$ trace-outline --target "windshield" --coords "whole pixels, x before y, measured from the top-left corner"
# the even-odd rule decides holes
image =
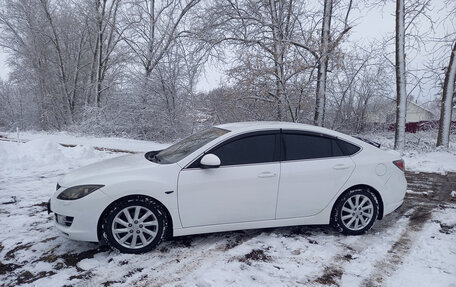
[[[189,155],[201,147],[213,140],[229,132],[228,130],[213,127],[213,128],[208,129],[201,131],[181,140],[167,148],[157,153],[150,156],[145,156],[150,160],[154,162],[165,164],[175,163]]]

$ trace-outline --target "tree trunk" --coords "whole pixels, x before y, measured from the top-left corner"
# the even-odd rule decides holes
[[[103,44],[104,38],[104,29],[103,27],[105,19],[106,0],[96,0],[97,18],[97,29],[98,37],[97,41],[98,45],[97,49],[98,51],[96,65],[96,72],[95,76],[96,80],[95,87],[95,99],[94,103],[97,107],[101,107],[101,94],[103,86],[102,80],[103,62],[103,52],[104,42]]]
[[[453,98],[456,91],[455,87],[456,73],[456,40],[452,49],[452,50],[448,67],[446,72],[445,77],[443,88],[443,92],[441,104],[441,112],[439,128],[438,136],[437,141],[437,146],[449,147],[449,141],[451,125],[453,102]]]
[[[404,0],[396,0],[396,49],[395,65],[396,77],[396,89],[397,93],[396,110],[395,139],[394,148],[398,150],[404,150],[405,141],[406,108],[407,103],[406,84],[405,55],[405,15]]]
[[[328,69],[330,28],[332,15],[333,0],[325,0],[324,5],[322,28],[321,37],[321,56],[319,60],[318,66],[317,79],[316,98],[316,102],[314,118],[314,124],[318,126],[324,126],[325,101],[326,97],[325,95],[326,87],[327,69]]]
[[[70,93],[69,93],[67,76],[65,68],[65,64],[63,58],[63,54],[57,30],[54,24],[48,5],[49,3],[45,0],[41,0],[42,7],[45,13],[51,29],[52,31],[53,42],[56,52],[57,57],[60,76],[61,89],[63,94],[64,101],[65,107],[65,111],[66,111],[64,119],[65,119],[65,124],[72,125],[73,123],[73,111],[71,107],[72,106]]]
[[[151,65],[152,63],[152,59],[154,54],[155,44],[154,39],[155,41],[155,0],[152,0],[149,5],[149,33],[148,46],[147,59],[145,67],[146,80],[147,82],[150,77],[150,75],[152,71]]]

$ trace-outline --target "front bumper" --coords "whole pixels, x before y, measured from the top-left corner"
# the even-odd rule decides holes
[[[109,206],[110,198],[100,189],[82,198],[75,200],[61,200],[56,198],[58,194],[66,188],[61,187],[60,189],[56,191],[49,201],[47,207],[48,213],[52,212],[55,214],[54,219],[54,225],[64,236],[70,239],[83,241],[98,242],[98,221],[105,207]],[[71,218],[71,224],[68,223],[68,218]]]

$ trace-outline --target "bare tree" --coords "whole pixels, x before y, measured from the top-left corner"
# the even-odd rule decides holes
[[[318,63],[316,98],[314,124],[318,126],[324,126],[324,117],[326,97],[325,95],[326,89],[326,81],[329,57],[329,52],[330,34],[332,15],[333,4],[333,0],[324,0],[323,17],[321,33],[321,56]]]
[[[117,20],[120,3],[120,0],[95,0],[96,22],[96,28],[97,34],[96,39],[96,43],[94,51],[94,58],[96,59],[94,67],[95,69],[95,91],[94,95],[95,99],[94,101],[98,107],[100,107],[102,98],[103,91],[107,88],[104,84],[108,70],[112,54],[116,46],[119,42],[122,31],[116,33]]]
[[[440,121],[437,142],[437,146],[449,147],[452,120],[452,116],[456,95],[456,32],[454,29],[450,29],[448,33],[441,39],[437,39],[437,43],[440,47],[444,42],[448,43],[442,47],[450,47],[452,46],[448,64],[444,69],[445,73],[442,90],[442,96],[440,106],[441,113],[440,114]],[[445,8],[451,7],[446,11],[448,16],[443,19],[440,24],[442,25],[446,24],[453,28],[456,24],[456,20],[453,16],[456,12],[456,4],[452,1],[445,1]]]
[[[437,146],[449,147],[449,141],[451,125],[452,115],[452,111],[454,103],[454,99],[456,95],[456,83],[455,85],[456,77],[456,42],[455,40],[451,53],[449,63],[446,69],[442,95],[441,106],[441,111],[439,129],[437,141]]]
[[[64,61],[63,48],[60,41],[59,35],[52,16],[49,6],[49,0],[40,0],[41,5],[51,30],[51,35],[48,35],[52,42],[54,47],[57,60],[57,64],[59,73],[59,80],[61,88],[61,92],[64,98],[66,112],[67,124],[72,125],[73,121],[74,100],[71,92],[69,86],[69,80],[67,75]]]
[[[430,0],[397,0],[396,61],[388,68],[371,42],[363,48],[358,45],[342,45],[352,27],[350,16],[357,2],[350,0],[324,0],[317,4],[306,1],[287,0],[163,0],[60,0],[15,0],[0,2],[0,44],[11,56],[11,78],[0,86],[0,125],[11,127],[15,125],[52,129],[80,128],[95,133],[129,134],[145,138],[171,139],[209,122],[252,120],[284,120],[329,125],[335,129],[362,130],[368,120],[371,107],[382,103],[380,99],[391,92],[391,68],[396,67],[397,113],[396,148],[403,148],[407,92],[416,95],[422,76],[406,62],[405,53],[430,40],[421,36],[418,18],[425,14]],[[196,84],[208,59],[216,59],[226,68],[227,80],[215,91],[205,94],[196,92]],[[451,109],[453,62],[453,52],[446,74],[445,90],[442,108]],[[448,112],[444,112],[442,123],[448,121]],[[443,132],[438,141],[446,142]],[[435,73],[443,77],[439,69],[434,69]],[[442,124],[442,131],[450,125]],[[413,56],[407,56],[408,60],[413,62]],[[20,120],[8,120],[11,116]],[[454,51],[454,36],[451,43]]]
[[[149,78],[152,72],[168,51],[176,42],[179,38],[184,36],[185,32],[182,28],[185,27],[183,22],[186,16],[201,0],[168,0],[164,1],[146,0],[135,0],[127,3],[124,12],[126,35],[122,38],[128,45],[134,55],[143,67],[146,78]]]
[[[204,21],[205,25],[203,30],[208,34],[202,36],[207,42],[227,45],[238,51],[238,61],[242,67],[248,62],[253,63],[246,55],[252,56],[255,62],[265,68],[264,72],[271,76],[273,85],[258,93],[254,92],[252,96],[258,100],[275,106],[274,118],[278,120],[285,120],[290,109],[289,100],[286,93],[286,83],[289,79],[287,72],[287,64],[286,59],[290,49],[290,41],[295,35],[298,22],[297,16],[301,7],[294,1],[276,1],[270,0],[261,2],[249,0],[244,1],[220,0],[208,8],[209,17]],[[230,71],[232,75],[238,69],[234,68]],[[293,113],[288,114],[293,121]],[[261,54],[262,58],[255,57]]]
[[[56,7],[51,8],[48,1],[12,1],[3,6],[5,10],[0,13],[0,25],[3,31],[1,36],[3,45],[14,57],[12,78],[18,86],[34,88],[33,90],[20,88],[17,90],[28,94],[29,100],[37,108],[39,121],[43,127],[60,128],[65,125],[69,125],[73,122],[74,102],[76,95],[76,87],[71,85],[75,69],[79,71],[80,65],[75,63],[75,57],[70,48],[73,43],[79,43],[79,39],[67,38],[68,35],[75,36],[80,34],[66,33],[65,40],[61,42],[64,27],[78,25],[78,19],[72,15],[64,15],[68,6],[60,10],[58,17],[53,11]],[[64,5],[62,1],[58,3]]]
[[[352,8],[352,0],[349,1],[344,20],[344,27],[342,32],[333,40],[331,40],[331,24],[334,12],[333,11],[335,5],[333,0],[324,0],[323,15],[321,31],[319,56],[317,60],[318,62],[317,82],[315,110],[314,117],[314,124],[318,126],[324,126],[326,99],[326,88],[328,67],[329,59],[331,58],[331,54],[338,45],[345,34],[349,32],[352,27],[348,24],[349,15]]]
[[[343,55],[344,61],[339,63],[339,68],[334,70],[332,80],[328,82],[328,93],[327,102],[328,110],[325,117],[327,122],[331,123],[332,129],[356,132],[361,132],[371,122],[379,122],[371,113],[383,99],[390,95],[392,91],[391,78],[391,69],[389,63],[385,63],[383,56],[383,47],[376,44],[369,46],[369,49],[354,46]]]
[[[406,78],[405,55],[405,7],[404,0],[396,0],[396,32],[395,41],[396,45],[395,52],[396,90],[396,114],[395,139],[394,148],[402,150],[405,144],[405,134],[406,112],[407,97],[406,90]]]
[[[418,21],[419,18],[425,18],[433,25],[433,20],[427,14],[430,4],[430,0],[420,0],[414,1],[396,0],[396,11],[395,15],[396,19],[395,34],[395,57],[396,93],[396,114],[395,135],[394,148],[400,150],[404,149],[405,143],[405,131],[407,104],[407,71],[406,56],[406,48],[412,48],[419,47],[423,41],[423,35],[425,32],[421,31]],[[421,80],[416,78],[414,74],[410,74],[415,77],[416,83],[412,89],[419,87]]]

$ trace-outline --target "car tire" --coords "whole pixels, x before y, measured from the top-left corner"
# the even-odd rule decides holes
[[[124,253],[131,253],[136,254],[148,252],[153,249],[161,243],[167,233],[168,221],[164,208],[152,199],[144,197],[137,197],[124,200],[114,204],[107,213],[104,219],[102,228],[103,232],[103,236],[106,241],[112,248]]]
[[[379,210],[379,204],[376,196],[368,189],[354,189],[345,193],[339,198],[334,206],[331,217],[331,225],[338,231],[344,234],[351,235],[359,235],[363,234],[371,228],[377,219]]]

